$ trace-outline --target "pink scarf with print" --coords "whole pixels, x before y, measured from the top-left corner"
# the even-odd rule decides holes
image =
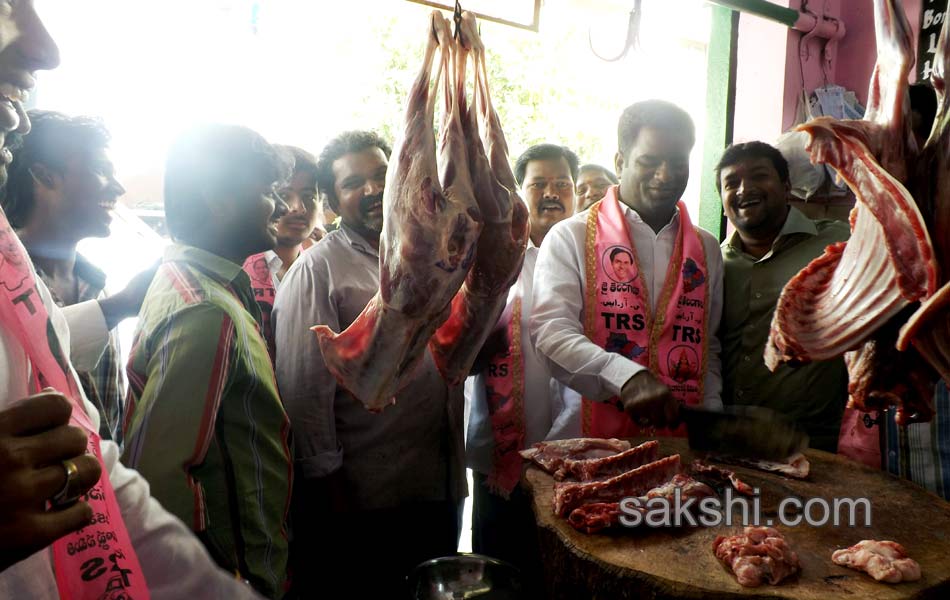
[[[656,315],[652,314],[648,283],[641,275],[637,254],[618,200],[618,186],[612,186],[602,200],[590,209],[587,223],[586,262],[585,333],[594,343],[608,351],[617,353],[646,367],[669,388],[679,402],[691,405],[702,404],[708,350],[706,308],[709,304],[709,287],[706,257],[701,238],[691,222],[685,204],[679,203],[679,228],[663,289],[657,291]],[[582,409],[582,431],[585,436],[609,438],[648,435],[685,436],[685,428],[655,430],[638,427],[619,407],[619,400],[614,398],[607,402],[596,402],[584,398]]]
[[[101,480],[80,499],[89,503],[94,516],[86,526],[53,542],[53,562],[60,598],[66,600],[100,600],[104,598],[121,597],[137,600],[146,600],[150,597],[143,573],[119,508],[101,453],[100,438],[82,403],[82,395],[66,361],[47,311],[40,296],[27,252],[10,226],[5,214],[0,210],[0,315],[5,328],[13,334],[23,347],[30,363],[36,389],[53,388],[64,395],[72,405],[70,424],[84,430],[88,437],[87,452],[97,458],[102,470]]]
[[[266,253],[259,253],[248,257],[245,261],[242,268],[250,276],[250,283],[254,298],[261,311],[261,333],[266,342],[271,359],[275,361],[275,341],[271,319],[276,292],[269,266],[267,262]]]
[[[505,324],[509,345],[505,352],[499,353],[492,357],[485,374],[485,388],[494,442],[493,466],[486,482],[491,490],[507,498],[520,480],[522,471],[522,458],[519,452],[525,447],[524,375],[523,370],[521,328],[521,314],[522,300],[518,295],[499,320]]]

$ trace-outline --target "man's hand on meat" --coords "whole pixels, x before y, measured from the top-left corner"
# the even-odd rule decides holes
[[[14,406],[0,412],[0,485],[3,489],[0,504],[0,570],[17,563],[61,537],[86,525],[92,517],[91,507],[85,502],[74,502],[63,508],[46,508],[47,502],[65,489],[71,498],[86,492],[99,480],[101,470],[97,459],[86,454],[87,436],[81,429],[68,425],[72,406],[60,393],[48,390],[19,401]]]
[[[630,378],[624,385],[621,391],[620,400],[623,409],[635,423],[643,426],[660,428],[676,424],[678,420],[678,405],[669,388],[658,380],[651,372],[644,370]]]

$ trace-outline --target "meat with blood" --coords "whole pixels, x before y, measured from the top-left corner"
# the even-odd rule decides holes
[[[697,459],[690,466],[690,475],[696,479],[705,483],[711,487],[718,490],[726,485],[730,486],[742,495],[751,496],[755,495],[752,487],[739,479],[735,472],[724,468],[706,464],[702,461]]]
[[[765,583],[776,585],[799,572],[801,568],[798,556],[790,547],[782,534],[772,527],[755,527],[747,526],[742,534],[728,537],[718,536],[713,544],[714,554],[736,577],[739,584],[746,587],[757,587]]]
[[[554,474],[563,464],[566,459],[579,460],[596,459],[610,456],[629,450],[631,446],[629,442],[613,438],[608,439],[598,438],[575,438],[563,440],[547,441],[534,444],[531,448],[519,451],[523,458],[531,460],[550,474]]]
[[[796,453],[785,460],[781,462],[743,457],[722,455],[710,455],[708,458],[717,462],[729,463],[748,467],[763,471],[779,473],[786,476],[801,479],[806,479],[810,471],[810,463],[805,455],[801,453]]]
[[[848,548],[835,551],[832,555],[832,561],[836,564],[865,572],[876,580],[888,583],[899,583],[903,581],[915,581],[921,578],[920,564],[908,557],[906,550],[898,543],[891,541],[864,540]]]
[[[617,525],[621,515],[620,502],[610,502],[592,503],[574,509],[568,517],[569,524],[579,531],[589,534],[593,534]]]
[[[528,213],[524,203],[518,195],[507,154],[507,146],[499,119],[493,107],[489,90],[484,48],[473,15],[463,11],[460,33],[461,52],[472,55],[475,78],[475,105],[461,115],[464,136],[468,143],[469,168],[483,224],[478,240],[473,266],[452,302],[449,316],[428,342],[436,364],[446,381],[453,385],[462,381],[468,374],[491,329],[488,325],[495,324],[504,309],[509,289],[517,279],[522,266],[529,233]],[[464,97],[465,73],[456,80],[463,86],[456,94]],[[485,134],[483,140],[479,133],[480,125]]]
[[[946,74],[950,68],[950,34],[945,24],[938,41],[932,80],[938,96],[938,112],[931,135],[922,149],[918,149],[911,130],[908,77],[914,62],[913,34],[900,3],[890,0],[874,0],[877,58],[868,95],[867,120],[842,122],[821,118],[804,126],[814,137],[811,147],[813,161],[831,165],[855,193],[858,201],[851,217],[852,235],[848,243],[835,245],[801,271],[783,290],[772,324],[765,359],[771,369],[780,362],[792,363],[826,359],[848,352],[851,405],[862,410],[897,405],[897,424],[930,419],[933,373],[909,347],[913,346],[926,362],[945,377],[950,375],[950,313],[946,308],[950,289],[932,298],[950,266],[950,208],[950,104],[947,100]],[[918,301],[925,302],[913,317],[901,309]],[[899,338],[893,333],[907,322]],[[900,353],[891,350],[896,339]]]
[[[697,503],[704,498],[716,496],[715,491],[709,486],[686,475],[678,474],[668,481],[635,498],[636,503],[628,503],[625,509],[620,508],[622,501],[587,504],[574,509],[568,517],[568,521],[575,529],[591,534],[622,523],[620,519],[625,510],[639,512],[642,517],[641,524],[661,521],[675,526],[676,496],[679,492],[680,505],[692,507],[691,514],[695,514],[698,509]],[[661,497],[665,502],[661,504],[649,502]]]
[[[382,410],[406,382],[422,359],[429,339],[449,314],[449,305],[469,273],[482,223],[474,194],[461,116],[466,110],[463,80],[465,55],[460,55],[448,23],[436,10],[427,29],[428,39],[422,68],[409,93],[402,138],[396,145],[387,174],[383,205],[385,215],[379,241],[379,290],[352,324],[339,334],[322,324],[314,328],[327,367],[341,385],[371,410]],[[444,106],[437,154],[433,135],[436,93],[430,90],[436,50],[441,57],[436,78],[441,84]]]
[[[609,479],[601,481],[580,483],[556,483],[554,491],[554,513],[562,517],[567,517],[573,509],[586,504],[602,502],[617,502],[626,497],[639,496],[660,485],[670,481],[680,468],[680,456],[677,454],[658,460]]]
[[[651,440],[625,451],[607,457],[576,459],[569,457],[565,459],[560,467],[553,476],[557,480],[596,481],[610,478],[657,460],[660,442]]]
[[[865,144],[860,130],[823,117],[801,127],[813,136],[810,148],[814,161],[831,165],[855,193],[858,203],[855,209],[851,241],[833,245],[786,284],[777,303],[765,356],[767,366],[774,370],[780,362],[806,362],[833,358],[858,346],[909,303],[928,297],[936,290],[937,268],[931,243],[923,218],[909,192],[877,163]]]
[[[900,319],[895,319],[878,330],[860,349],[844,354],[849,374],[849,406],[865,412],[886,409],[891,406],[896,406],[895,421],[899,425],[930,420],[934,414],[933,391],[939,376],[932,367],[922,358],[917,345],[901,351],[894,345],[898,335],[897,328]]]

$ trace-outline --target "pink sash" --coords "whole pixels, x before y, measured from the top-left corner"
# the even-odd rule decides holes
[[[586,261],[585,333],[594,343],[608,351],[617,353],[646,367],[669,388],[678,401],[691,405],[702,404],[708,349],[706,308],[709,304],[709,287],[705,251],[699,233],[692,225],[685,204],[679,203],[679,228],[673,252],[656,307],[656,316],[652,315],[648,282],[642,277],[638,257],[617,197],[618,187],[612,186],[604,198],[590,209],[587,224]],[[641,429],[619,408],[618,398],[605,402],[597,402],[584,399],[582,409],[582,430],[585,436],[609,438],[648,435],[684,436],[686,431],[683,425],[674,430]]]
[[[103,470],[99,481],[82,499],[91,505],[93,519],[82,529],[64,536],[53,543],[53,561],[60,598],[66,600],[98,600],[115,596],[136,600],[147,600],[150,596],[137,556],[131,542],[102,458],[99,435],[85,411],[75,379],[71,376],[47,311],[39,294],[26,250],[10,227],[4,213],[0,210],[0,285],[0,314],[4,327],[13,334],[22,345],[30,362],[36,389],[52,387],[65,396],[72,405],[70,424],[82,428],[88,435],[87,452],[95,456]]]
[[[523,462],[519,452],[525,444],[524,388],[521,331],[522,300],[519,295],[513,302],[510,311],[506,310],[501,319],[506,325],[509,344],[508,351],[493,356],[484,378],[494,441],[494,462],[492,470],[487,477],[487,484],[491,490],[507,498],[520,480]]]
[[[272,361],[275,357],[275,344],[271,320],[275,295],[275,288],[273,282],[273,278],[264,252],[249,256],[243,264],[243,270],[250,276],[250,283],[254,297],[261,311],[261,333],[266,342]]]

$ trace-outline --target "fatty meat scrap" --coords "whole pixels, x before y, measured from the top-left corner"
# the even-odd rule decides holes
[[[757,587],[765,583],[776,585],[800,571],[801,567],[798,556],[790,547],[782,534],[772,527],[749,527],[744,528],[743,534],[727,537],[718,535],[713,545],[714,554],[736,577],[739,584],[745,587]]]
[[[383,198],[384,222],[380,238],[380,288],[356,320],[339,335],[323,324],[313,328],[328,368],[340,384],[368,408],[378,412],[394,401],[394,395],[406,384],[421,361],[434,334],[450,316],[462,324],[457,332],[440,332],[434,354],[441,371],[454,381],[474,363],[476,348],[488,336],[521,265],[528,236],[527,213],[519,198],[498,180],[508,183],[499,164],[506,161],[503,133],[489,101],[482,51],[473,16],[465,13],[459,39],[454,39],[449,22],[437,10],[432,13],[422,68],[408,95],[402,139],[395,143]],[[475,58],[476,85],[478,110],[469,110],[466,91],[467,65],[470,54]],[[442,116],[438,139],[433,134],[438,92],[442,94]],[[483,143],[477,132],[476,121],[490,137]]]
[[[947,202],[950,196],[950,109],[947,105],[945,78],[950,51],[946,26],[941,34],[934,78],[940,102],[935,126],[923,149],[918,148],[911,130],[908,77],[914,63],[913,34],[901,5],[893,0],[874,0],[874,10],[878,55],[868,95],[869,101],[864,121],[840,121],[822,117],[800,127],[811,135],[810,151],[813,162],[831,165],[854,192],[858,201],[850,217],[852,236],[848,242],[831,245],[785,286],[776,308],[765,353],[766,364],[773,370],[781,362],[802,363],[845,355],[849,373],[849,405],[862,411],[897,406],[896,421],[901,424],[932,419],[932,389],[938,373],[950,377],[950,292],[940,288],[950,267],[950,220]]]
[[[899,583],[903,581],[918,581],[921,577],[920,565],[914,560],[908,557],[906,550],[898,543],[890,541],[863,540],[851,547],[833,552],[832,561],[836,564],[865,572],[879,582],[892,583]]]

